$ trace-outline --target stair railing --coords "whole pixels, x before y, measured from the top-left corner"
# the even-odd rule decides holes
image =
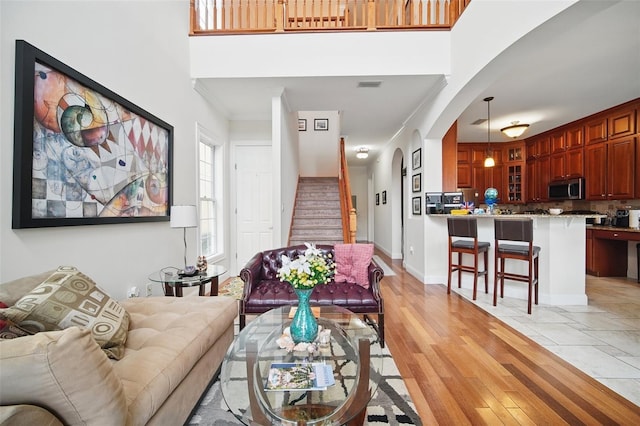
[[[345,151],[345,145],[344,138],[341,138],[340,143],[340,163],[339,178],[340,200],[342,221],[343,237],[345,243],[350,243],[352,244],[356,242],[357,220],[356,211],[352,203],[349,176]]]

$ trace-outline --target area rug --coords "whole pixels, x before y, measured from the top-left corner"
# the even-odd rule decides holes
[[[411,400],[407,389],[388,350],[384,348],[383,353],[383,375],[380,380],[378,389],[368,406],[365,424],[373,426],[380,425],[422,425],[420,418],[416,413],[414,404]],[[228,410],[220,389],[220,381],[216,379],[201,400],[199,405],[191,417],[185,424],[196,426],[233,426],[242,424]]]
[[[228,281],[219,288],[218,295],[223,296],[232,297],[237,300],[241,299],[244,286],[244,282],[238,277],[234,277]]]
[[[377,255],[373,255],[373,259],[383,270],[385,276],[394,276],[396,275],[394,271]]]

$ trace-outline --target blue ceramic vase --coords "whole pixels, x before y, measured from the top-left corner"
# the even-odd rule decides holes
[[[290,326],[291,337],[296,344],[298,343],[305,342],[310,343],[314,341],[318,332],[318,325],[309,305],[309,299],[313,289],[294,289],[297,295],[299,301],[297,310]]]

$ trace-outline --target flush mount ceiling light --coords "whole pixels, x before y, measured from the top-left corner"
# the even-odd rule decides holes
[[[495,167],[495,161],[492,155],[491,143],[490,138],[490,101],[494,99],[494,97],[488,97],[483,99],[487,104],[487,124],[488,122],[487,129],[487,138],[488,142],[487,155],[484,161],[484,167]]]
[[[365,159],[368,157],[368,153],[369,149],[366,147],[360,147],[356,149],[356,157],[360,159]]]
[[[517,138],[523,134],[525,130],[529,127],[529,124],[519,124],[519,121],[513,121],[510,126],[505,127],[501,129],[504,134],[511,138]]]

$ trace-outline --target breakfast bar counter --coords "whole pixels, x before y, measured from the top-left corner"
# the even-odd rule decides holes
[[[539,303],[550,305],[587,305],[585,277],[586,234],[586,218],[603,218],[601,215],[565,215],[523,214],[501,215],[478,214],[472,216],[477,218],[479,240],[490,242],[489,259],[489,292],[493,292],[494,262],[494,218],[517,219],[529,218],[533,219],[534,237],[534,244],[541,247],[539,259]],[[448,235],[446,218],[453,216],[448,214],[432,214],[425,217],[425,273],[424,282],[428,284],[441,284],[447,282],[448,272]],[[505,296],[527,300],[527,284],[505,280]],[[526,274],[526,262],[508,262],[510,271]],[[463,288],[472,288],[473,274],[462,274],[462,284]],[[482,280],[478,281],[478,293],[483,290]],[[463,262],[471,264],[472,258],[463,258]]]

